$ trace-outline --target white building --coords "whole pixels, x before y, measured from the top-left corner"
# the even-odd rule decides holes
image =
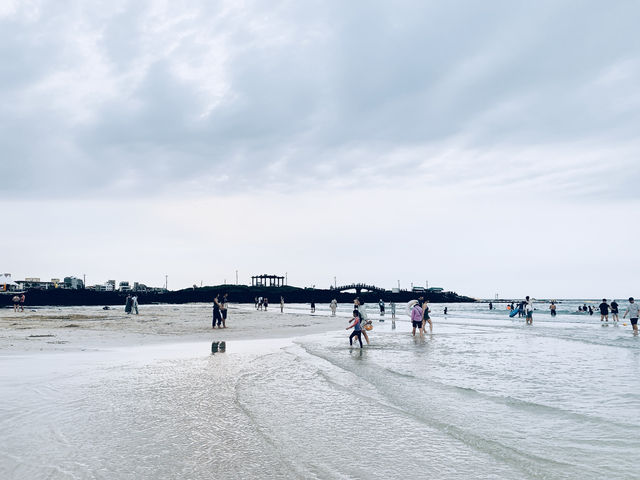
[[[18,284],[12,281],[11,274],[9,273],[2,273],[4,274],[0,274],[0,291],[12,291],[17,289],[18,288]]]

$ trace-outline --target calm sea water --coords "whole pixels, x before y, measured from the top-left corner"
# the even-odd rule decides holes
[[[373,305],[368,311],[375,324],[369,348],[349,348],[346,330],[291,340],[228,341],[226,354],[211,355],[209,342],[96,352],[1,358],[0,478],[50,478],[454,478],[547,478],[616,479],[640,477],[640,422],[636,409],[640,400],[640,339],[631,335],[631,326],[600,324],[599,317],[574,314],[578,302],[560,304],[559,315],[552,320],[545,304],[539,304],[533,327],[509,318],[505,309],[489,311],[486,304],[450,304],[447,318],[442,313],[443,305],[432,305],[435,333],[423,339],[412,337],[405,306],[398,306],[395,329],[388,314],[381,323]],[[327,315],[327,306],[318,306],[317,315]],[[294,310],[307,311],[307,306],[290,306]],[[346,317],[350,308],[346,305],[339,312]]]

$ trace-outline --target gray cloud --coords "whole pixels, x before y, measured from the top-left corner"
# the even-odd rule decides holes
[[[620,195],[637,196],[630,187],[640,179],[636,133],[640,128],[640,46],[635,24],[640,8],[634,2],[538,2],[531,4],[516,2],[285,2],[202,3],[183,8],[152,2],[128,2],[94,5],[72,1],[63,12],[57,2],[42,2],[36,11],[19,10],[0,18],[0,51],[5,60],[0,71],[0,142],[6,162],[21,165],[21,182],[2,182],[4,192],[60,197],[69,195],[152,194],[179,190],[212,191],[230,178],[237,189],[250,184],[285,190],[304,187],[312,179],[317,182],[354,178],[369,182],[424,174],[435,183],[493,186],[494,180],[563,185],[571,194],[615,194],[602,178],[621,184]]]

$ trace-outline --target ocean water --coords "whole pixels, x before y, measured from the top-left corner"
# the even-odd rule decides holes
[[[424,338],[412,337],[405,305],[398,306],[395,329],[388,311],[382,323],[374,306],[367,309],[375,326],[364,349],[349,347],[347,330],[292,339],[228,341],[226,353],[212,355],[209,341],[104,351],[1,358],[0,478],[51,479],[122,478],[367,478],[624,479],[640,477],[640,419],[636,411],[640,400],[640,338],[632,336],[628,320],[602,326],[598,316],[576,315],[578,302],[560,303],[559,315],[552,320],[545,304],[538,304],[533,326],[526,326],[522,320],[509,318],[504,306],[490,312],[485,304],[448,304],[450,315],[442,315],[443,305],[431,305],[435,333]],[[349,305],[342,305],[339,312],[348,324]],[[328,315],[328,307],[318,305],[316,316]],[[308,311],[308,306],[289,305],[289,311]]]

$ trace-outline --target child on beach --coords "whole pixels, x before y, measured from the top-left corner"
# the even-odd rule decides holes
[[[359,311],[356,309],[354,309],[353,312],[352,324],[345,329],[348,330],[354,327],[354,331],[351,334],[349,338],[350,344],[352,347],[353,343],[353,337],[357,337],[360,344],[360,348],[364,348],[363,347],[361,336],[362,330]]]

